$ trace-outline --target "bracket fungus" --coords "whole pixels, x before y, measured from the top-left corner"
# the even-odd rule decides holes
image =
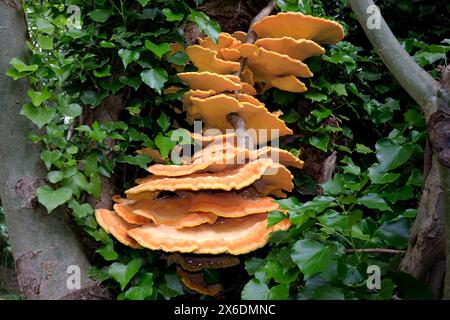
[[[151,175],[136,180],[137,185],[125,191],[126,198],[114,197],[114,210],[96,209],[96,218],[101,227],[122,243],[130,247],[164,251],[178,257],[170,261],[178,264],[178,273],[186,287],[206,295],[216,296],[222,290],[221,286],[208,286],[203,281],[202,269],[190,265],[182,254],[198,255],[202,266],[214,265],[211,259],[221,261],[220,255],[228,255],[229,262],[222,267],[232,267],[240,261],[234,255],[245,254],[264,246],[273,231],[290,229],[290,221],[287,216],[285,220],[268,227],[268,214],[276,209],[282,212],[272,196],[282,198],[293,189],[293,176],[286,166],[302,169],[304,162],[288,151],[265,145],[275,138],[293,133],[280,117],[281,113],[259,101],[255,95],[272,87],[291,92],[305,92],[307,86],[296,77],[309,78],[313,75],[304,59],[324,54],[325,50],[319,44],[335,44],[344,38],[343,28],[337,22],[296,13],[280,13],[273,16],[267,16],[252,24],[253,29],[248,32],[220,33],[217,43],[207,37],[198,39],[198,44],[184,48],[177,45],[172,46],[172,51],[185,51],[198,71],[178,73],[178,78],[189,86],[190,91],[184,94],[182,102],[189,121],[198,120],[204,121],[205,129],[215,129],[215,134],[189,133],[195,145],[203,148],[180,164],[155,164],[147,168]],[[219,255],[212,258],[203,255]],[[165,195],[167,191],[175,194]]]

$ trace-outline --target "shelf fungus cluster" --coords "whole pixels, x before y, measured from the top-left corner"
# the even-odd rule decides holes
[[[198,44],[187,47],[185,51],[198,71],[178,73],[179,79],[187,84],[190,90],[183,96],[183,104],[189,121],[202,120],[205,129],[216,129],[217,135],[205,135],[198,132],[190,134],[194,142],[202,147],[183,163],[178,165],[154,164],[148,168],[150,176],[136,180],[136,186],[125,191],[126,197],[114,197],[114,210],[96,209],[96,217],[100,226],[122,243],[133,248],[145,248],[164,251],[168,262],[176,263],[181,280],[186,287],[206,295],[217,295],[222,289],[220,285],[207,285],[200,271],[205,268],[220,268],[233,266],[239,263],[237,255],[245,254],[262,247],[267,243],[271,232],[288,229],[290,225],[289,218],[269,227],[267,216],[272,211],[281,211],[274,199],[286,196],[293,188],[293,176],[287,167],[302,168],[303,162],[288,151],[269,145],[270,141],[293,133],[279,117],[282,112],[272,112],[254,96],[258,93],[273,87],[292,92],[303,92],[308,89],[298,78],[308,78],[314,76],[303,60],[325,53],[320,44],[335,44],[344,37],[342,28],[337,22],[295,13],[280,13],[273,16],[268,16],[252,25],[257,41],[250,43],[245,32],[221,33],[216,42],[207,37],[198,40]]]

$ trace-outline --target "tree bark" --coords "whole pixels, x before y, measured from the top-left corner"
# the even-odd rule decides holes
[[[450,175],[449,171],[450,163],[450,70],[445,70],[442,81],[440,83],[433,79],[426,71],[419,67],[402,47],[393,34],[381,14],[377,17],[380,21],[379,28],[369,28],[367,22],[375,12],[367,9],[375,4],[372,0],[350,0],[350,4],[367,36],[384,63],[405,90],[420,106],[427,122],[429,139],[434,151],[431,169],[427,176],[416,219],[412,228],[409,246],[401,264],[401,269],[410,273],[422,281],[433,278],[430,274],[434,268],[435,264],[440,263],[442,258],[446,257],[446,272],[444,288],[444,299],[450,299],[450,195],[449,191],[450,183]],[[434,283],[434,292],[438,291]]]
[[[14,57],[26,58],[26,26],[22,10],[15,9],[9,1],[0,1],[0,53],[0,98],[0,136],[4,138],[0,142],[0,157],[2,161],[0,168],[0,195],[4,209],[12,249],[18,275],[18,281],[22,294],[29,299],[91,299],[105,297],[105,291],[87,276],[88,262],[80,240],[72,229],[69,217],[60,209],[50,215],[35,201],[35,188],[44,181],[46,172],[42,165],[39,148],[25,137],[34,130],[33,124],[27,119],[19,114],[22,104],[27,100],[26,93],[29,88],[28,82],[24,79],[15,82],[6,77],[5,73],[9,67],[9,61]],[[81,289],[70,289],[67,285],[68,274],[67,270],[69,266],[78,266],[81,271]]]

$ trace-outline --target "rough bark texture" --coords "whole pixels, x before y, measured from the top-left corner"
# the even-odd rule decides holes
[[[408,249],[400,265],[400,269],[409,273],[421,281],[426,282],[429,274],[434,265],[438,260],[445,259],[445,242],[444,221],[443,208],[444,204],[443,199],[445,193],[443,189],[437,167],[440,164],[434,159],[432,165],[431,170],[426,180],[422,193],[420,204],[418,210],[416,219],[410,231],[410,237]]]
[[[40,159],[38,147],[27,139],[26,135],[34,130],[34,125],[27,119],[19,114],[22,104],[27,100],[26,95],[28,84],[26,80],[14,81],[6,77],[5,73],[9,66],[9,62],[15,55],[24,59],[26,55],[25,43],[26,37],[26,27],[22,11],[0,0],[0,53],[0,98],[0,136],[4,137],[0,145],[0,157],[2,161],[0,168],[0,195],[3,205],[18,276],[19,285],[23,295],[30,299],[70,299],[74,297],[81,299],[91,299],[106,296],[96,283],[88,278],[86,272],[89,265],[80,241],[70,226],[70,220],[62,210],[57,210],[50,215],[46,213],[45,209],[37,204],[34,197],[36,187],[44,182],[45,172]],[[66,283],[68,277],[67,268],[71,265],[78,265],[81,270],[81,290],[68,289]]]

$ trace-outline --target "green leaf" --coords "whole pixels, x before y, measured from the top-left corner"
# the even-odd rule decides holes
[[[279,211],[273,211],[269,213],[267,217],[268,221],[268,223],[267,227],[270,227],[275,225],[282,221],[283,221],[289,218],[286,214]]]
[[[158,291],[162,294],[165,299],[169,299],[183,294],[183,290],[179,277],[175,274],[165,274],[164,277],[165,282],[161,285],[159,286]]]
[[[73,210],[73,214],[76,218],[81,219],[94,214],[94,211],[91,205],[88,203],[79,204],[76,200],[72,200],[68,203],[68,207]]]
[[[388,205],[384,199],[376,193],[367,193],[369,194],[363,196],[358,199],[358,203],[365,206],[370,209],[376,209],[382,211],[392,211],[392,210]]]
[[[52,50],[53,48],[53,37],[49,36],[41,35],[43,34],[38,34],[36,38],[36,40],[39,46],[40,47],[44,50]]]
[[[303,96],[308,99],[315,102],[320,102],[328,99],[328,96],[322,93],[318,92],[308,92]]]
[[[58,110],[65,116],[66,116],[74,118],[80,116],[82,112],[82,109],[80,105],[75,103],[64,106],[63,106]]]
[[[101,194],[102,186],[100,175],[96,172],[95,172],[90,175],[90,181],[88,185],[87,186],[86,191],[90,194],[94,196],[95,198],[99,199]]]
[[[345,184],[344,177],[342,174],[335,174],[335,176],[330,180],[322,184],[321,185],[325,195],[338,195],[344,192],[344,185]]]
[[[179,51],[167,58],[167,61],[173,64],[183,66],[189,61],[189,58],[187,54],[181,51]]]
[[[258,271],[263,268],[264,268],[265,262],[263,259],[255,257],[251,257],[245,261],[245,268],[249,275],[253,275]]]
[[[116,262],[111,265],[108,270],[109,275],[114,279],[120,284],[122,290],[123,290],[140,269],[143,263],[142,259],[138,258],[131,260],[127,265],[120,263]]]
[[[111,15],[112,13],[110,9],[95,9],[88,14],[91,19],[96,22],[103,23],[107,21]]]
[[[34,64],[30,65],[25,64],[24,62],[17,58],[13,58],[10,62],[11,65],[19,72],[33,72],[37,70],[38,69],[38,65]]]
[[[357,143],[356,146],[355,151],[359,153],[366,154],[373,153],[373,150],[372,150],[368,147],[362,144]]]
[[[43,152],[42,150],[41,156],[40,156],[44,163],[48,171],[51,168],[52,164],[59,160],[60,159],[62,155],[61,151],[57,150],[50,151],[48,150],[44,150]]]
[[[160,152],[162,157],[164,158],[168,157],[169,154],[173,148],[177,143],[177,142],[172,140],[171,138],[163,136],[164,135],[158,135],[155,139],[155,144],[158,148]]]
[[[130,155],[126,155],[120,156],[115,159],[116,162],[128,163],[129,164],[138,166],[143,169],[145,170],[147,169],[147,165],[151,162],[151,158],[147,155],[143,154],[141,154],[134,156]]]
[[[324,136],[316,137],[318,136],[313,136],[309,138],[309,143],[315,147],[326,152],[328,148],[329,140],[329,136],[323,135]]]
[[[220,31],[220,26],[215,22],[210,19],[205,13],[198,11],[192,11],[189,17],[189,20],[193,22],[199,27],[200,31],[201,31],[211,38],[215,42],[217,43],[218,36],[221,30]]]
[[[49,186],[45,185],[37,188],[36,192],[38,199],[39,203],[46,207],[48,213],[51,213],[54,209],[68,201],[72,196],[72,192],[70,188],[66,187],[62,187],[58,189],[54,190]]]
[[[117,259],[118,259],[119,255],[118,254],[114,249],[114,243],[111,241],[109,242],[98,249],[95,252],[99,254],[107,261],[113,261]]]
[[[170,47],[169,43],[165,43],[157,44],[154,43],[149,40],[146,40],[145,43],[145,47],[155,54],[157,57],[161,59],[164,55],[165,54],[171,50]]]
[[[143,82],[153,89],[157,91],[160,95],[161,94],[161,90],[168,79],[168,75],[166,71],[164,69],[158,68],[154,68],[156,69],[151,69],[143,71],[140,75]]]
[[[305,275],[305,279],[309,278],[315,274],[324,270],[331,264],[332,260],[330,249],[326,246],[318,242],[311,240],[298,240],[294,245],[291,250],[291,254],[292,260],[296,263],[299,268]]]
[[[64,176],[63,172],[59,171],[50,171],[47,175],[48,181],[54,184],[60,181],[64,178]]]
[[[119,81],[124,84],[130,87],[134,88],[135,91],[139,88],[142,82],[142,79],[139,77],[133,77],[121,76],[120,78],[119,76]]]
[[[142,5],[140,6],[144,7],[152,0],[138,0],[138,2]]]
[[[268,296],[268,300],[287,300],[289,296],[289,286],[284,284],[280,284],[270,288]]]
[[[29,97],[30,97],[33,104],[33,105],[37,107],[41,105],[44,101],[48,100],[51,96],[51,92],[47,89],[43,89],[43,91],[35,91],[31,89],[27,91],[27,93]]]
[[[184,16],[184,14],[182,13],[175,13],[169,8],[164,8],[162,11],[166,18],[166,20],[170,22],[179,21],[183,20]]]
[[[269,290],[268,286],[264,283],[257,279],[251,279],[244,287],[241,293],[241,298],[244,300],[267,300],[269,295]]]
[[[36,26],[38,31],[44,33],[49,34],[49,35],[53,33],[55,28],[54,27],[52,23],[51,23],[47,20],[43,18],[38,18],[35,20]]]
[[[93,71],[94,76],[98,78],[101,78],[111,76],[110,69],[111,71],[111,65],[105,65],[101,68]]]
[[[129,64],[133,62],[138,61],[140,57],[140,53],[136,51],[132,51],[127,49],[120,49],[118,52],[119,57],[121,58],[125,69],[126,69]],[[123,76],[120,78],[125,77],[125,78],[127,77]]]
[[[402,219],[392,222],[385,222],[381,225],[380,229],[380,233],[382,237],[382,239],[386,241],[389,245],[394,247],[398,249],[404,249],[408,246],[409,234],[409,223],[407,219]]]
[[[40,129],[45,125],[51,122],[55,115],[56,114],[55,109],[47,107],[36,107],[31,104],[27,103],[22,108],[20,114],[25,116],[40,128]]]
[[[406,144],[402,146],[395,142],[389,138],[381,138],[376,144],[376,154],[379,164],[380,162],[379,172],[386,172],[394,169],[399,167],[408,161],[412,154],[414,148],[412,144]]]
[[[377,184],[385,184],[390,183],[395,181],[400,177],[400,173],[388,173],[380,172],[379,164],[376,164],[369,167],[368,171],[368,175],[372,183]]]
[[[147,272],[140,276],[140,279],[137,285],[130,288],[125,292],[125,298],[129,300],[145,300],[145,299],[153,296],[154,292],[153,286],[154,282],[152,273]]]
[[[163,112],[161,112],[161,114],[157,121],[158,124],[163,131],[164,133],[170,127],[171,123],[170,117],[168,116]]]

